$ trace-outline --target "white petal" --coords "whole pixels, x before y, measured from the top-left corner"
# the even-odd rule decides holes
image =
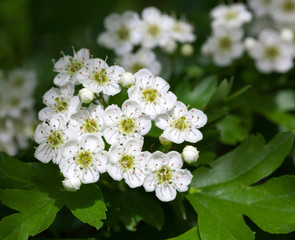
[[[67,142],[63,145],[63,149],[62,154],[66,159],[74,158],[78,152],[80,148],[80,147],[77,141],[73,140]]]
[[[40,121],[49,121],[53,114],[54,114],[53,110],[49,107],[44,107],[46,108],[41,109],[38,114],[38,117]]]
[[[53,105],[56,103],[56,98],[60,98],[61,97],[60,93],[60,89],[56,88],[53,88],[49,90],[44,94],[43,99],[43,103],[48,106]]]
[[[122,172],[120,168],[118,167],[117,166],[117,165],[109,163],[107,166],[107,171],[111,177],[115,180],[119,181],[123,179]]]
[[[187,115],[187,118],[190,119],[191,123],[194,127],[199,128],[203,127],[207,122],[207,118],[206,114],[205,114],[200,110],[194,108],[190,110]]]
[[[52,159],[53,155],[52,149],[48,147],[49,146],[45,143],[41,143],[43,144],[40,144],[36,150],[35,149],[34,157],[40,161],[44,163],[47,163]]]
[[[155,190],[156,184],[156,179],[153,174],[149,174],[149,176],[148,174],[144,181],[143,186],[144,187],[146,192],[151,192]]]
[[[156,195],[161,201],[166,202],[174,200],[176,197],[176,189],[172,188],[174,187],[170,185],[158,185],[156,188]]]
[[[123,176],[127,185],[131,188],[135,188],[141,186],[143,184],[145,177],[145,175],[143,174],[138,174],[134,173],[134,174],[130,172],[125,172],[124,171]]]
[[[172,170],[180,169],[182,167],[183,163],[182,158],[180,154],[181,153],[179,153],[175,151],[172,151],[167,154],[168,164],[169,168],[174,169]]]
[[[147,161],[147,168],[151,171],[159,170],[166,161],[166,155],[163,153],[159,151],[155,151],[157,152],[152,153]]]
[[[131,139],[127,141],[124,145],[124,152],[132,156],[133,156],[141,152],[142,148],[142,144],[144,144],[136,139]]]
[[[113,163],[118,163],[124,152],[123,148],[124,147],[117,143],[116,143],[112,145],[111,146],[109,150],[109,160]]]
[[[101,151],[101,152],[95,155],[95,156],[97,159],[97,163],[95,163],[95,166],[97,170],[101,173],[103,173],[107,171],[107,166],[108,156],[108,152],[104,151]]]
[[[93,171],[93,169],[89,168],[88,169],[82,170],[80,171],[83,171],[83,175],[82,176],[81,181],[86,184],[91,183],[97,182],[99,178],[99,172],[97,171]]]
[[[189,170],[185,169],[180,169],[175,173],[176,179],[173,181],[174,185],[179,192],[184,192],[188,190],[188,185],[190,184],[193,177],[193,176]]]
[[[38,125],[35,131],[34,140],[39,144],[40,144],[47,140],[47,134],[49,133],[50,129],[50,128],[46,123],[42,123]]]
[[[65,128],[67,123],[66,118],[64,114],[57,114],[55,115],[51,118],[50,123],[51,128],[56,129],[63,129]]]
[[[185,141],[193,143],[195,143],[201,140],[202,140],[203,136],[201,132],[197,129],[192,128],[192,130],[191,128],[189,132],[188,130],[185,134],[182,135]]]
[[[100,151],[104,149],[104,143],[102,139],[103,138],[98,137],[94,135],[87,135],[81,139],[81,146],[88,151],[92,152],[96,152]]]
[[[64,72],[62,72],[58,74],[54,79],[54,84],[58,86],[63,86],[70,82],[71,78],[71,77],[68,73]]]
[[[174,108],[172,109],[173,113],[173,117],[174,116],[177,118],[181,117],[185,114],[187,113],[187,106],[183,103],[179,101],[176,101]]]
[[[142,111],[140,105],[136,102],[132,100],[126,100],[122,105],[122,110],[123,114],[129,117],[138,118],[142,113]]]
[[[104,123],[105,121],[106,126],[112,126],[117,125],[118,122],[122,115],[123,115],[120,108],[116,105],[113,104],[113,105],[107,107],[105,110]]]
[[[168,114],[161,114],[157,116],[155,120],[155,123],[157,127],[163,130],[167,127],[169,127],[169,123],[168,119],[170,118]]]
[[[119,130],[117,128],[113,127],[109,127],[104,130],[103,135],[106,141],[110,144],[114,144],[119,142],[120,134],[119,135]]]
[[[137,123],[137,132],[142,135],[146,135],[150,130],[152,125],[150,117],[146,115],[142,115],[138,118]]]
[[[169,127],[165,128],[165,129],[162,135],[162,136],[168,140],[173,142],[179,144],[183,142],[184,142],[184,133],[178,130],[174,129],[170,127]]]

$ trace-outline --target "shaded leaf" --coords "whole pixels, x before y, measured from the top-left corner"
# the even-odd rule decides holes
[[[193,228],[188,231],[184,233],[179,236],[172,238],[166,240],[198,240],[200,239],[198,235],[198,231],[197,227],[195,227]]]

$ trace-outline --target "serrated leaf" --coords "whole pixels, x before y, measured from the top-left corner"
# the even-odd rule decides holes
[[[66,192],[61,195],[60,199],[64,201],[66,206],[70,209],[73,214],[74,215],[83,222],[89,224],[97,229],[101,228],[103,224],[102,220],[106,218],[106,207],[100,190],[97,185],[92,184],[88,185],[83,185],[79,191],[75,192]]]
[[[191,186],[197,188],[228,183],[241,183],[250,185],[267,176],[280,166],[286,156],[292,147],[294,135],[290,132],[286,132],[277,134],[266,146],[262,136],[250,136],[237,148],[213,162],[210,168],[201,167],[194,172],[194,176]]]
[[[219,104],[223,101],[224,101],[226,97],[227,97],[231,90],[233,84],[233,80],[232,79],[229,81],[226,79],[220,83],[216,89],[216,90],[212,96],[208,104],[208,108],[215,105]]]
[[[195,227],[193,228],[188,231],[184,233],[179,236],[172,238],[166,240],[200,240],[198,233],[198,231],[197,227]]]
[[[2,203],[16,210],[20,211],[20,213],[13,214],[7,217],[3,218],[0,222],[0,239],[5,240],[19,240],[28,239],[29,236],[33,236],[41,232],[46,229],[51,225],[55,218],[56,214],[62,206],[56,199],[52,198],[47,194],[41,192],[37,190],[1,190],[0,194],[0,198]]]

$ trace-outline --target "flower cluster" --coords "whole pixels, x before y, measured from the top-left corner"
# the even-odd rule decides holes
[[[155,61],[155,57],[151,49],[159,47],[172,54],[176,49],[178,41],[181,44],[194,42],[196,38],[193,32],[193,26],[185,21],[184,19],[176,19],[176,18],[163,13],[155,7],[147,7],[142,12],[141,17],[136,13],[131,11],[127,11],[120,15],[113,13],[105,18],[104,24],[106,31],[100,34],[98,38],[98,43],[114,51],[120,57],[118,60],[126,70],[134,73],[143,68],[149,68],[153,74],[159,74],[161,67],[159,62]],[[140,46],[140,49],[134,54],[132,52],[135,46]],[[128,61],[132,58],[131,62]]]
[[[0,112],[0,150],[10,155],[16,155],[20,149],[24,149],[28,147],[30,138],[32,138],[34,125],[36,124],[36,114],[33,108],[34,102],[33,95],[36,85],[36,76],[35,72],[21,69],[16,69],[9,72],[6,78],[3,73],[1,73],[0,82],[0,101],[1,105]]]
[[[57,86],[46,92],[43,98],[43,103],[47,106],[39,112],[39,118],[42,122],[37,127],[35,133],[35,140],[39,145],[35,152],[35,157],[46,164],[50,161],[58,165],[65,178],[63,183],[66,188],[73,190],[79,189],[81,184],[97,182],[102,173],[107,172],[115,180],[119,181],[123,179],[129,187],[133,188],[143,186],[146,191],[155,191],[158,198],[163,201],[170,201],[174,199],[177,191],[183,192],[187,190],[193,176],[187,169],[181,169],[183,165],[182,155],[175,151],[165,153],[158,151],[153,153],[143,150],[144,142],[144,136],[151,130],[153,120],[156,126],[163,130],[162,138],[177,144],[185,141],[195,143],[202,139],[202,133],[198,130],[206,124],[207,118],[203,112],[194,108],[189,110],[184,104],[178,101],[176,95],[169,90],[170,86],[163,78],[153,75],[148,69],[141,69],[133,75],[117,65],[110,66],[102,59],[90,57],[89,50],[81,49],[72,56],[64,56],[54,64],[54,69],[58,74],[53,81]],[[128,88],[128,98],[121,106],[107,103],[106,97],[118,94],[123,86]],[[183,153],[184,161],[187,157],[189,162],[196,161],[198,154],[198,150],[189,148]]]

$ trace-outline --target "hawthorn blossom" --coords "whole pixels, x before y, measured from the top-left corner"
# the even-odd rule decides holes
[[[187,107],[181,102],[177,101],[173,109],[167,113],[159,115],[155,120],[156,126],[164,130],[162,137],[175,143],[179,144],[185,141],[193,143],[200,141],[203,137],[202,133],[198,129],[204,126],[207,122],[207,116],[203,112],[199,110],[194,108],[188,111]]]
[[[81,182],[86,184],[89,183],[97,182],[101,173],[105,172],[108,158],[108,153],[104,149],[104,143],[101,137],[90,135],[84,137],[79,140],[74,140],[68,141],[64,146],[63,153],[63,158],[59,165],[60,169],[64,176],[66,178],[70,179],[75,178],[79,178]]]
[[[195,41],[196,37],[194,33],[193,32],[194,29],[192,25],[188,23],[184,20],[183,19],[179,20],[176,20],[175,18],[173,26],[171,30],[171,34],[172,38],[173,38],[181,43],[190,43]]]
[[[135,139],[130,139],[121,145],[117,143],[112,145],[109,151],[109,162],[107,166],[107,170],[110,176],[115,180],[119,181],[124,179],[128,186],[132,188],[138,187],[142,185],[146,176],[146,169],[147,159],[150,154],[149,152],[142,152],[142,147],[143,143]]]
[[[148,115],[153,120],[157,115],[165,113],[173,108],[177,98],[174,93],[169,91],[170,86],[165,80],[159,77],[153,75],[148,69],[143,69],[134,74],[136,81],[135,85],[128,89],[128,93],[129,99],[133,100],[139,103],[144,113]]]
[[[278,23],[283,24],[287,24],[294,25],[295,21],[295,0],[273,0],[272,2],[270,14],[273,20],[274,20]]]
[[[109,144],[122,143],[126,142],[130,138],[135,138],[142,142],[143,137],[142,136],[148,133],[151,128],[151,121],[149,117],[144,114],[140,106],[137,102],[130,100],[126,100],[122,105],[122,110],[116,105],[112,105],[108,106],[105,110],[104,121],[106,126],[103,135],[106,140]]]
[[[54,84],[58,86],[64,86],[69,83],[74,84],[78,84],[77,79],[77,75],[80,69],[84,66],[85,62],[89,59],[90,55],[90,51],[88,49],[82,48],[84,49],[80,49],[77,53],[74,49],[73,51],[74,56],[65,55],[56,62],[54,64],[54,71],[59,73],[58,74],[54,79]]]
[[[271,11],[272,4],[273,0],[248,0],[249,3],[248,3],[250,7],[258,17],[264,16],[269,14]]]
[[[159,151],[157,151],[150,155],[147,161],[147,168],[149,172],[146,177],[143,185],[146,191],[149,192],[155,191],[158,199],[165,202],[171,201],[176,198],[177,191],[184,192],[188,190],[188,186],[191,182],[193,176],[189,170],[185,169],[181,169],[183,162],[180,154],[176,151],[172,151],[167,154],[165,154]]]

